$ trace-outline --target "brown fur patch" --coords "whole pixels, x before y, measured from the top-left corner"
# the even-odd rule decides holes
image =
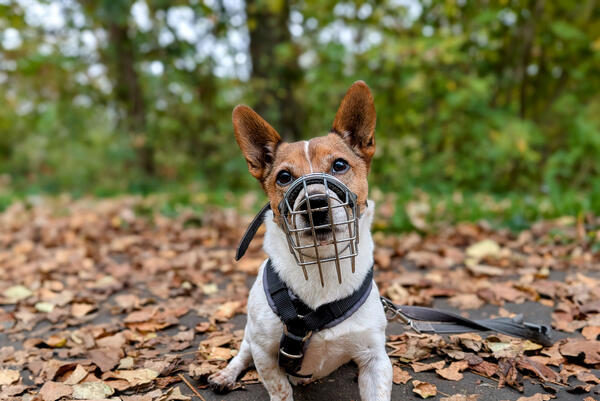
[[[279,186],[276,181],[278,173],[283,170],[289,171],[295,179],[307,174],[311,173],[311,164],[313,173],[325,173],[332,174],[346,185],[353,192],[357,195],[359,205],[365,205],[368,194],[368,184],[367,180],[368,168],[367,163],[349,147],[339,135],[331,133],[325,136],[313,138],[308,143],[308,160],[306,156],[305,142],[283,143],[277,148],[274,159],[273,166],[262,182],[263,187],[268,195],[275,216],[279,216],[278,206],[289,186]],[[339,158],[346,160],[351,167],[345,173],[337,174],[332,171],[332,163]]]

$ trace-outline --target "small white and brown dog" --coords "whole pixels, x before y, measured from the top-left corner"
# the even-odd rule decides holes
[[[249,107],[237,106],[232,113],[236,139],[246,159],[250,173],[259,180],[269,199],[271,210],[265,215],[266,231],[264,239],[264,248],[278,277],[296,297],[312,310],[317,310],[320,306],[351,296],[368,279],[373,265],[373,243],[370,231],[374,209],[373,201],[367,201],[368,191],[367,177],[375,150],[374,136],[376,117],[372,94],[365,82],[359,81],[351,86],[343,99],[335,117],[331,131],[327,135],[287,144],[272,127]],[[359,367],[359,387],[362,400],[390,400],[392,384],[392,366],[385,348],[385,330],[387,322],[376,284],[372,282],[360,306],[341,322],[313,333],[304,351],[298,375],[310,376],[310,380],[289,376],[279,363],[280,343],[284,326],[265,293],[263,272],[268,261],[264,261],[250,293],[247,305],[248,317],[243,341],[238,354],[223,370],[209,377],[209,382],[215,390],[225,391],[233,387],[239,374],[253,362],[271,400],[293,400],[291,380],[294,384],[324,377],[352,359]],[[356,242],[355,257],[335,260],[330,238],[341,237],[343,229],[327,227],[300,235],[299,244],[316,241],[311,234],[325,245],[316,256],[323,260],[319,265],[305,266],[295,257],[283,226],[280,205],[290,186],[295,180],[314,173],[326,173],[343,183],[355,195],[358,208],[357,228],[360,241]],[[320,217],[333,223],[345,217],[347,213],[329,213]],[[319,184],[308,190],[305,184],[306,191],[319,191]],[[307,258],[315,256],[308,252],[303,255]],[[332,202],[339,199],[331,193]]]

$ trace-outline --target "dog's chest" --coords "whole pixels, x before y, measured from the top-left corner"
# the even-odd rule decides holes
[[[385,318],[377,302],[378,298],[376,289],[365,304],[352,316],[335,327],[314,334],[306,350],[300,374],[312,374],[314,378],[324,377],[340,366],[352,360],[359,362],[364,358],[369,359],[373,352],[372,346],[379,338],[384,339]]]
[[[356,353],[358,345],[355,340],[368,333],[362,332],[339,334],[333,330],[326,330],[314,335],[306,350],[302,366],[301,374],[310,374],[315,378],[324,377],[340,366],[350,361]]]

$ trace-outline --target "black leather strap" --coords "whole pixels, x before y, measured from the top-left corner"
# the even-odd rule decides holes
[[[266,212],[271,209],[270,203],[267,203],[259,212],[254,218],[248,227],[238,246],[235,258],[236,261],[240,260],[244,255],[248,247],[255,235],[258,229],[263,223]]]
[[[429,308],[416,306],[399,306],[392,303],[389,299],[381,297],[384,308],[393,308],[396,315],[402,315],[404,321],[408,323],[414,330],[424,333],[449,334],[482,331],[494,331],[520,338],[528,339],[544,346],[551,346],[553,342],[550,336],[551,331],[549,327],[545,325],[539,325],[522,321],[524,316],[520,315],[513,318],[499,318],[493,319],[471,320],[457,314],[450,312],[437,310]]]
[[[365,302],[372,287],[373,271],[370,269],[360,287],[349,296],[333,302],[319,306],[316,310],[312,310],[290,291],[275,271],[269,258],[265,267],[264,287],[266,295],[272,308],[282,321],[284,325],[284,331],[280,341],[279,364],[288,374],[301,377],[311,377],[299,375],[305,350],[313,333],[338,324],[349,317]]]

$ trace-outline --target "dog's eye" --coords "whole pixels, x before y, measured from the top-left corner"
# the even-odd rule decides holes
[[[283,186],[287,185],[291,182],[293,177],[292,176],[290,172],[286,170],[281,170],[277,175],[276,181],[278,185]]]
[[[345,172],[349,169],[349,165],[347,161],[343,159],[339,158],[334,161],[332,165],[332,169],[333,173],[343,173]]]

